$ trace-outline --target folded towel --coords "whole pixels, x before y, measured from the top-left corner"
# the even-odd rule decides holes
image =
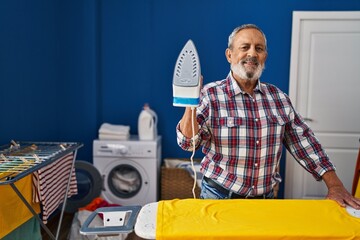
[[[99,135],[99,139],[102,140],[125,140],[129,139],[130,135],[129,133],[125,134],[106,134],[100,133]]]
[[[120,125],[111,124],[107,123],[103,123],[100,128],[99,130],[99,134],[129,134],[130,130],[130,126]]]

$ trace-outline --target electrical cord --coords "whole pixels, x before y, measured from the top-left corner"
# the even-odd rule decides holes
[[[196,199],[195,189],[197,184],[197,175],[196,170],[194,164],[194,160],[193,160],[195,153],[195,146],[196,148],[195,141],[195,135],[194,116],[194,107],[191,107],[192,123],[192,143],[193,145],[192,154],[190,158],[192,168],[194,175],[194,181],[192,189],[193,198]]]

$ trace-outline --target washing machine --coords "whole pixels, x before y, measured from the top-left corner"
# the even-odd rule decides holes
[[[148,203],[158,201],[161,158],[161,135],[154,140],[139,140],[138,136],[132,136],[127,140],[93,140],[93,162],[94,166],[100,173],[102,181],[101,197],[110,203],[119,204],[124,206],[129,205],[144,205]]]

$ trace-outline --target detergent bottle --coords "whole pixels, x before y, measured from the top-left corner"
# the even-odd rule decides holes
[[[157,116],[155,112],[151,109],[150,108],[148,104],[145,104],[141,112],[140,113],[138,120],[138,131],[139,139],[142,140],[154,140],[157,136]]]

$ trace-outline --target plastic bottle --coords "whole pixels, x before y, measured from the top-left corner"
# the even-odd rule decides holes
[[[157,117],[156,113],[152,110],[150,108],[148,104],[145,104],[142,111],[140,113],[138,120],[138,131],[139,139],[142,140],[153,140],[156,138],[157,134]]]

